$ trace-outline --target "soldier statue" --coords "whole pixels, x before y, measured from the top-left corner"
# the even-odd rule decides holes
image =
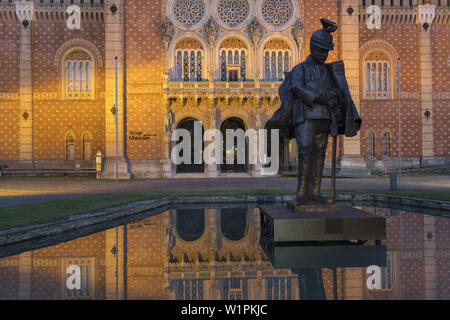
[[[320,203],[325,204],[333,202],[321,195],[321,183],[328,141],[330,133],[334,138],[341,134],[351,137],[356,135],[360,128],[361,120],[350,95],[343,62],[325,63],[330,50],[334,50],[333,38],[331,33],[337,30],[337,24],[325,19],[321,19],[323,28],[314,32],[310,41],[310,54],[303,63],[296,65],[291,72],[286,72],[284,80],[279,90],[281,106],[275,113],[270,122],[271,128],[277,128],[287,130],[286,135],[291,138],[295,137],[298,145],[298,184],[296,197],[292,203],[295,206]]]

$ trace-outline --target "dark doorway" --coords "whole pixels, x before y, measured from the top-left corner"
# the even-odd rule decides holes
[[[237,118],[228,118],[223,122],[221,127],[221,131],[223,138],[223,163],[221,166],[221,172],[226,173],[241,173],[248,172],[248,143],[246,138],[245,141],[245,164],[238,164],[238,142],[236,136],[234,139],[233,149],[227,150],[227,139],[226,130],[235,130],[242,129],[245,133],[245,127],[244,123],[241,119]],[[227,154],[234,154],[234,164],[227,164],[226,161]]]
[[[202,146],[200,152],[202,152],[201,156],[202,162],[201,164],[194,164],[194,147],[195,143],[194,128],[194,124],[197,119],[191,118],[187,118],[182,120],[177,127],[177,129],[185,129],[189,131],[191,136],[191,163],[189,164],[184,163],[177,165],[176,170],[177,173],[203,173],[205,169],[203,158],[204,143],[203,138],[204,128],[202,127],[201,137],[202,141]],[[181,151],[179,156],[183,156],[183,152]],[[181,137],[179,143],[183,141]]]
[[[228,239],[234,241],[240,240],[245,236],[247,228],[247,208],[220,208],[221,216],[220,215],[221,223],[221,230],[223,235]]]
[[[176,229],[178,234],[182,240],[187,241],[193,241],[197,240],[201,237],[204,232],[205,228],[205,209],[178,209],[176,215]]]

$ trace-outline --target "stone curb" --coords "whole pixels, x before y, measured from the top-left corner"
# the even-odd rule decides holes
[[[107,209],[100,212],[92,213],[70,217],[66,220],[61,220],[46,224],[29,226],[25,227],[9,229],[10,230],[0,231],[0,246],[26,241],[35,238],[45,237],[80,228],[108,222],[161,207],[171,204],[170,199],[163,199],[159,200],[153,200],[145,201],[124,205],[124,206]]]
[[[144,201],[133,203],[118,207],[108,209],[98,212],[74,216],[67,219],[45,224],[29,226],[0,231],[0,246],[13,244],[58,234],[65,232],[74,230],[85,227],[112,221],[128,217],[154,209],[169,205],[180,204],[206,204],[233,203],[279,203],[293,199],[294,195],[244,195],[242,196],[183,197],[176,197]],[[450,202],[409,197],[380,194],[337,194],[337,201],[356,201],[379,202],[445,211],[450,211]]]

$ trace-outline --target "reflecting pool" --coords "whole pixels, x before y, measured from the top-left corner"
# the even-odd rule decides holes
[[[41,248],[0,259],[0,299],[136,299],[223,300],[249,299],[268,300],[327,299],[450,299],[450,217],[376,207],[358,207],[369,213],[386,217],[387,237],[386,241],[359,243],[348,242],[322,244],[314,243],[285,245],[278,247],[260,240],[260,215],[256,205],[186,206],[169,208],[145,218],[54,245],[43,243]]]

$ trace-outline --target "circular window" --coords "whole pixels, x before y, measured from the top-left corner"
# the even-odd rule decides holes
[[[259,22],[265,27],[272,31],[279,31],[284,30],[290,27],[295,21],[298,17],[299,11],[298,4],[290,0],[259,0],[257,6],[257,14]]]
[[[285,25],[289,21],[292,16],[293,12],[293,8],[292,4],[290,0],[264,0],[262,7],[262,16],[265,21],[273,26],[277,27]]]
[[[206,9],[204,2],[201,0],[175,0],[173,4],[173,12],[175,19],[185,27],[191,27],[196,25],[202,20],[205,15]]]
[[[250,8],[249,7],[249,3],[245,0],[221,0],[218,5],[218,13],[221,20],[230,26],[234,27],[244,22],[249,15]]]

